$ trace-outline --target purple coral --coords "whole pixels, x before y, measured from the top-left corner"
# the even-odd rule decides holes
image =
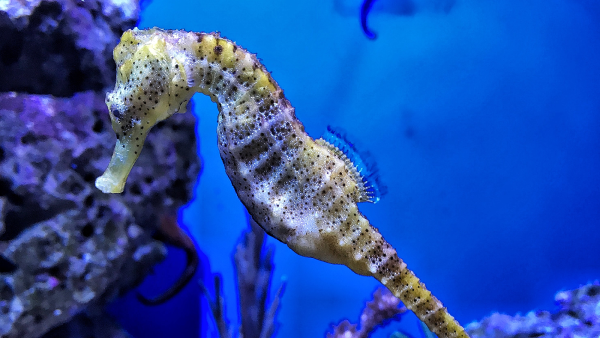
[[[556,337],[600,337],[600,282],[596,282],[586,285],[574,290],[558,292],[554,299],[559,307],[557,312],[542,311],[530,312],[525,315],[510,316],[503,314],[495,313],[479,322],[469,324],[466,328],[472,338],[537,337],[543,336]]]
[[[390,321],[399,319],[401,314],[408,310],[401,304],[400,300],[393,295],[388,289],[380,288],[373,293],[373,300],[367,302],[360,317],[360,330],[357,324],[353,324],[346,320],[343,321],[334,328],[334,333],[327,333],[327,338],[367,338],[376,328],[387,325]]]

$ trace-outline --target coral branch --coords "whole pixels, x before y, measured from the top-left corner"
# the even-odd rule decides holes
[[[400,320],[400,315],[408,310],[401,303],[399,298],[395,297],[388,289],[378,288],[373,295],[373,299],[367,303],[360,317],[360,330],[357,324],[352,324],[347,320],[342,321],[337,327],[334,327],[334,333],[327,333],[327,338],[366,338],[377,328],[387,325],[391,320]]]
[[[265,320],[270,321],[273,326],[274,318],[265,318],[266,301],[273,271],[273,247],[265,247],[265,234],[261,227],[248,215],[247,216],[250,229],[243,232],[242,236],[238,242],[234,256],[240,299],[241,321],[241,331],[244,338],[260,338],[263,331],[267,337],[270,337],[275,328],[272,327],[266,330]],[[279,290],[274,303],[279,301],[279,295],[283,290],[283,285]],[[276,313],[276,306],[272,311]],[[270,330],[271,334],[266,335]]]
[[[241,316],[240,337],[247,338],[269,338],[273,336],[278,326],[276,322],[276,316],[285,287],[285,281],[281,284],[268,308],[266,306],[274,268],[273,263],[274,248],[265,246],[265,234],[261,227],[247,215],[249,229],[244,231],[238,242],[233,256],[238,283],[240,311]],[[220,274],[214,274],[214,281],[215,299],[212,298],[206,286],[200,281],[200,286],[207,298],[221,338],[232,338],[229,322],[225,317],[224,304],[221,287],[222,283]]]
[[[214,274],[214,283],[215,297],[216,298],[212,299],[210,293],[201,280],[199,284],[209,303],[210,308],[218,330],[220,338],[228,338],[232,337],[229,326],[229,321],[226,319],[224,305],[224,298],[222,292],[222,276],[219,274]]]
[[[283,281],[278,290],[265,316],[263,323],[262,332],[261,330],[260,338],[267,338],[272,337],[276,330],[278,326],[276,322],[276,317],[280,302],[286,287],[286,283],[287,282]]]

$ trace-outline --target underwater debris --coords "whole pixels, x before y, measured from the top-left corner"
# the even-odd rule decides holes
[[[495,313],[478,322],[467,324],[466,329],[472,338],[498,338],[521,337],[600,337],[600,282],[595,282],[582,286],[578,289],[558,292],[555,297],[555,301],[558,306],[558,311],[553,312],[545,311],[532,311],[524,315],[511,316],[499,313]]]
[[[200,282],[201,287],[209,302],[210,308],[218,330],[220,338],[232,338],[232,331],[240,333],[240,337],[249,338],[269,338],[274,336],[278,326],[276,317],[285,288],[286,282],[282,282],[267,308],[267,300],[274,270],[273,261],[274,250],[272,246],[266,246],[264,230],[247,214],[249,229],[244,231],[237,243],[233,257],[235,268],[239,298],[239,310],[241,318],[241,324],[238,330],[231,330],[229,322],[225,316],[224,305],[225,301],[222,292],[222,277],[218,274],[213,275],[215,296],[213,298],[204,284]]]
[[[138,284],[153,265],[165,257],[165,246],[150,237],[158,226],[158,217],[187,202],[199,170],[198,157],[191,151],[189,157],[173,156],[175,148],[195,149],[195,140],[174,131],[178,128],[194,134],[194,120],[192,115],[183,115],[161,126],[144,161],[162,164],[149,166],[132,174],[137,177],[137,184],[125,194],[109,196],[98,192],[93,186],[94,177],[99,173],[110,155],[108,148],[114,141],[102,94],[89,92],[77,94],[68,100],[48,96],[6,93],[0,94],[0,198],[0,220],[6,230],[0,237],[0,257],[14,266],[6,264],[0,275],[0,336],[7,338],[28,338],[39,337],[51,328],[67,321],[90,306],[98,306]],[[163,191],[177,184],[178,190],[168,195]]]
[[[0,92],[16,91],[34,94],[47,94],[66,97],[78,92],[89,90],[101,91],[114,81],[114,64],[112,60],[112,50],[122,32],[136,24],[139,13],[138,0],[113,1],[109,0],[38,0],[26,1],[9,0],[0,2],[0,80]]]
[[[367,303],[360,316],[360,324],[352,324],[346,319],[333,328],[333,332],[327,334],[327,338],[368,338],[377,328],[385,326],[394,320],[400,320],[402,314],[406,312],[407,308],[402,305],[400,300],[391,293],[388,289],[382,288],[377,288],[373,294],[373,299]]]

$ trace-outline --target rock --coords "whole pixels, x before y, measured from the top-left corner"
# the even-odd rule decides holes
[[[79,338],[83,337],[88,338],[134,338],[119,326],[110,316],[103,312],[99,312],[98,314],[93,314],[83,313],[76,316],[68,323],[62,325],[52,330],[43,336],[43,338]]]
[[[54,326],[64,323],[89,306],[99,306],[140,282],[151,266],[166,255],[165,246],[151,238],[161,216],[174,214],[178,208],[190,199],[193,186],[199,171],[199,163],[195,152],[194,119],[191,114],[178,114],[157,126],[149,136],[137,164],[131,174],[124,193],[115,195],[103,194],[94,187],[94,180],[106,168],[116,141],[102,93],[85,92],[69,98],[11,93],[0,94],[0,225],[0,266],[0,336],[26,338],[40,336]]]
[[[472,338],[540,337],[600,337],[600,283],[597,281],[574,290],[558,292],[554,300],[560,308],[556,312],[543,311],[533,311],[523,315],[510,316],[503,314],[495,313],[479,322],[469,324],[466,329]]]
[[[88,90],[99,91],[114,85],[115,67],[112,57],[112,52],[124,30],[131,28],[135,25],[139,14],[139,0],[133,0],[33,0],[29,1],[4,0],[0,2],[0,92],[13,91],[60,96],[70,96],[77,92]]]

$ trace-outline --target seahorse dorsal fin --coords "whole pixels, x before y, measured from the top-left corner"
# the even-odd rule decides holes
[[[344,132],[339,129],[328,126],[326,131],[321,138],[324,144],[331,149],[334,154],[344,161],[354,177],[360,190],[358,202],[366,202],[377,203],[386,192],[386,188],[381,184],[377,168],[375,162],[371,159],[369,153],[362,153],[357,150],[354,144],[347,139]]]

